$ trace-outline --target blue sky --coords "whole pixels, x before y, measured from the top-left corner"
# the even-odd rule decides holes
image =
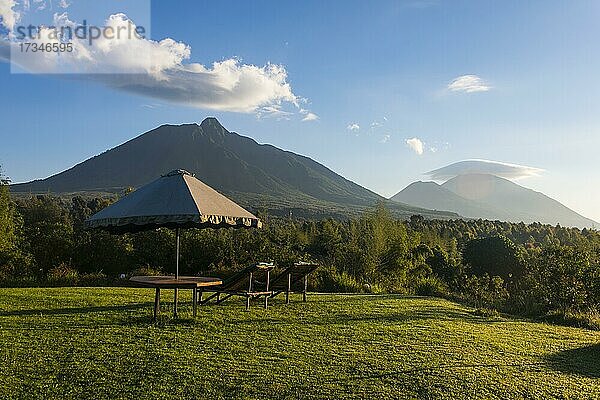
[[[271,64],[282,66],[290,92],[280,84],[276,89],[253,86],[241,96],[243,104],[235,103],[236,99],[196,97],[186,105],[186,96],[159,95],[153,98],[106,82],[74,76],[11,74],[10,64],[0,61],[0,85],[3,94],[0,110],[0,165],[15,182],[47,177],[161,124],[199,122],[207,116],[216,116],[228,129],[311,157],[357,183],[389,197],[413,181],[426,179],[423,173],[460,160],[478,158],[518,164],[544,169],[540,176],[519,180],[520,184],[544,192],[586,216],[600,221],[600,112],[600,86],[599,3],[595,1],[543,1],[521,2],[409,0],[405,1],[251,2],[152,1],[151,39],[158,41],[169,38],[187,45],[191,53],[181,63],[197,63],[212,69],[213,63],[236,59],[238,68]],[[52,12],[67,12],[75,21],[93,12],[96,18],[108,18],[110,10],[91,10],[76,0],[63,11],[54,2]],[[418,155],[406,140],[417,138],[423,145],[423,153]],[[475,76],[458,82],[457,91],[447,88],[454,79],[465,76]],[[309,112],[319,118],[303,122]],[[127,11],[135,23],[136,10]],[[274,106],[279,107],[277,113],[266,112]],[[266,95],[264,102],[254,98]]]

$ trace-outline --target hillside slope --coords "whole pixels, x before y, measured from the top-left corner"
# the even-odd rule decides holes
[[[405,188],[390,199],[414,206],[437,210],[445,210],[455,212],[466,217],[529,223],[538,222],[546,224],[567,226],[583,228],[588,227],[596,227],[600,225],[592,220],[584,217],[555,200],[543,194],[519,185],[509,180],[488,174],[466,174],[456,176],[441,185],[434,182],[415,182]]]
[[[564,226],[587,227],[599,226],[596,222],[577,213],[555,200],[544,194],[519,185],[507,179],[487,174],[469,174],[455,177],[444,183],[443,187],[464,198],[474,201],[489,208],[501,210],[510,216],[510,221],[527,223],[538,222],[555,225],[560,224]]]
[[[550,399],[591,399],[600,397],[600,333],[582,329],[563,327],[517,319],[481,316],[472,309],[444,300],[424,297],[378,296],[310,295],[307,304],[294,294],[288,306],[281,297],[273,299],[267,311],[255,303],[249,312],[244,312],[242,300],[231,299],[218,306],[199,306],[198,317],[192,317],[191,291],[181,291],[180,319],[174,321],[165,308],[158,324],[151,323],[153,291],[142,288],[34,288],[30,289],[0,289],[0,369],[0,398],[147,398],[176,399],[187,398],[236,399],[283,398],[306,399]]]
[[[173,169],[182,168],[195,173],[199,179],[220,190],[227,192],[231,191],[288,195],[304,193],[319,199],[336,202],[358,204],[377,201],[378,195],[340,176],[309,158],[281,150],[271,145],[260,145],[250,138],[228,132],[215,118],[207,118],[201,124],[175,125],[164,125],[49,178],[24,184],[13,185],[13,191],[34,191],[69,192],[93,190],[118,190],[129,186],[138,187]]]
[[[499,220],[507,218],[506,214],[499,210],[494,210],[486,206],[462,197],[434,182],[425,182],[419,181],[411,184],[397,194],[390,198],[390,200],[407,204],[435,210],[450,210],[469,218],[481,218],[493,220]]]
[[[259,144],[252,139],[228,131],[214,118],[207,118],[201,124],[163,125],[101,154],[91,158],[65,171],[42,180],[12,185],[11,190],[18,193],[30,193],[118,192],[128,187],[139,187],[174,169],[185,169],[195,174],[198,178],[219,191],[231,196],[245,205],[252,199],[253,204],[270,209],[283,204],[298,208],[335,209],[343,215],[345,207],[357,208],[371,207],[385,198],[337,174],[321,164],[309,158],[265,144]],[[450,213],[442,213],[391,203],[390,207],[396,215],[407,216],[415,214],[441,218],[457,217]]]

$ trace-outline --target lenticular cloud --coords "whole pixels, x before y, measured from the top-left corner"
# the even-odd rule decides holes
[[[512,179],[516,180],[528,177],[539,175],[543,170],[538,168],[514,164],[487,160],[476,159],[460,161],[438,169],[426,173],[431,179],[441,181],[447,180],[459,175],[476,174],[489,174],[508,179]]]

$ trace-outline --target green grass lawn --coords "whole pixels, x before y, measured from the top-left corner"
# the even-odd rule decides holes
[[[289,306],[276,299],[267,311],[257,304],[248,312],[244,311],[243,299],[232,299],[223,304],[200,307],[197,318],[192,318],[189,290],[184,293],[180,319],[174,321],[167,312],[172,291],[163,294],[163,313],[157,324],[151,321],[153,291],[149,289],[107,288],[57,288],[53,289],[0,289],[0,397],[48,399],[117,398],[151,399],[156,398],[437,398],[458,399],[483,398],[600,398],[600,333],[573,328],[554,326],[514,319],[480,317],[464,306],[440,299],[388,296],[312,295],[306,304],[295,297]]]

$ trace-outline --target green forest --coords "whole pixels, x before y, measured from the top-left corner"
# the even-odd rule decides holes
[[[407,221],[394,219],[382,203],[362,216],[346,220],[330,219],[313,220],[275,217],[259,212],[264,228],[251,230],[212,229],[182,231],[181,273],[225,276],[256,261],[274,261],[280,268],[296,261],[316,261],[322,266],[309,282],[312,290],[326,292],[395,293],[444,297],[476,307],[482,313],[507,313],[537,318],[552,322],[600,330],[600,231],[535,224],[521,224],[482,220],[430,220],[416,215]],[[115,200],[104,198],[85,198],[78,196],[68,199],[47,195],[37,195],[24,198],[11,198],[7,179],[3,178],[0,187],[0,286],[9,287],[127,285],[127,278],[132,275],[174,273],[175,232],[167,229],[122,235],[83,230],[83,221]]]

